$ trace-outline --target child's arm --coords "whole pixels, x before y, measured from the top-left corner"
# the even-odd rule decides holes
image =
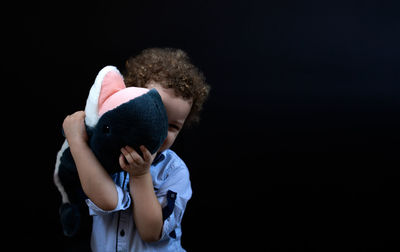
[[[63,124],[64,133],[70,147],[71,153],[76,165],[83,190],[90,200],[99,207],[104,210],[112,210],[117,206],[118,200],[118,195],[113,181],[99,162],[90,148],[87,143],[88,139],[84,123],[85,113],[82,111],[78,111],[71,115],[66,117]]]
[[[161,237],[163,225],[162,213],[162,209],[154,191],[152,179],[150,172],[150,166],[156,155],[152,156],[148,150],[143,146],[140,147],[143,154],[143,158],[131,147],[128,146],[121,149],[120,164],[122,169],[126,171],[130,174],[129,186],[133,201],[133,218],[141,238],[146,242],[151,242],[158,241]]]

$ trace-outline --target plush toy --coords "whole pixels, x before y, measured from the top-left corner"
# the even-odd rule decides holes
[[[149,89],[125,86],[123,78],[117,68],[108,65],[99,72],[90,90],[85,109],[85,121],[89,146],[107,172],[111,174],[121,171],[118,159],[120,154],[120,148],[129,145],[140,153],[139,145],[144,145],[153,154],[157,151],[167,136],[168,122],[166,112],[160,96],[156,89]],[[83,192],[75,165],[66,139],[57,155],[54,176],[54,181],[62,197],[62,203],[60,209],[60,218],[64,234],[69,237],[75,235],[79,229],[82,209],[87,209],[84,201],[86,197]]]

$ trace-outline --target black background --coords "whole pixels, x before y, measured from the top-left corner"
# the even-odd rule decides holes
[[[52,181],[56,154],[62,144],[61,125],[65,116],[83,108],[90,88],[98,71],[106,65],[114,65],[123,70],[125,60],[148,47],[171,47],[184,49],[204,73],[212,88],[209,99],[204,108],[200,125],[181,134],[172,148],[184,159],[190,170],[194,194],[188,205],[183,222],[183,246],[189,251],[221,250],[233,246],[244,251],[339,251],[394,251],[399,248],[399,166],[400,58],[400,4],[394,1],[86,1],[55,1],[26,4],[17,2],[2,9],[9,15],[3,23],[5,27],[3,64],[6,70],[3,87],[3,144],[7,148],[3,177],[3,212],[8,224],[6,239],[16,238],[13,247],[45,248],[54,251],[71,250],[82,243],[82,237],[69,240],[63,236],[58,220],[58,209],[61,199]]]

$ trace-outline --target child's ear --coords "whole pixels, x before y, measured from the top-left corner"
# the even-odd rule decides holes
[[[85,112],[86,113],[85,122],[89,127],[93,127],[96,125],[99,118],[99,110],[104,103],[107,99],[109,97],[120,90],[126,88],[122,76],[116,67],[112,66],[106,66],[99,72],[90,90],[88,98],[86,103]]]

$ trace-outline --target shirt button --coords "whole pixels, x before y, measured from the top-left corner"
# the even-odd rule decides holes
[[[122,229],[120,232],[120,236],[122,236],[122,238],[125,234],[124,230]]]

